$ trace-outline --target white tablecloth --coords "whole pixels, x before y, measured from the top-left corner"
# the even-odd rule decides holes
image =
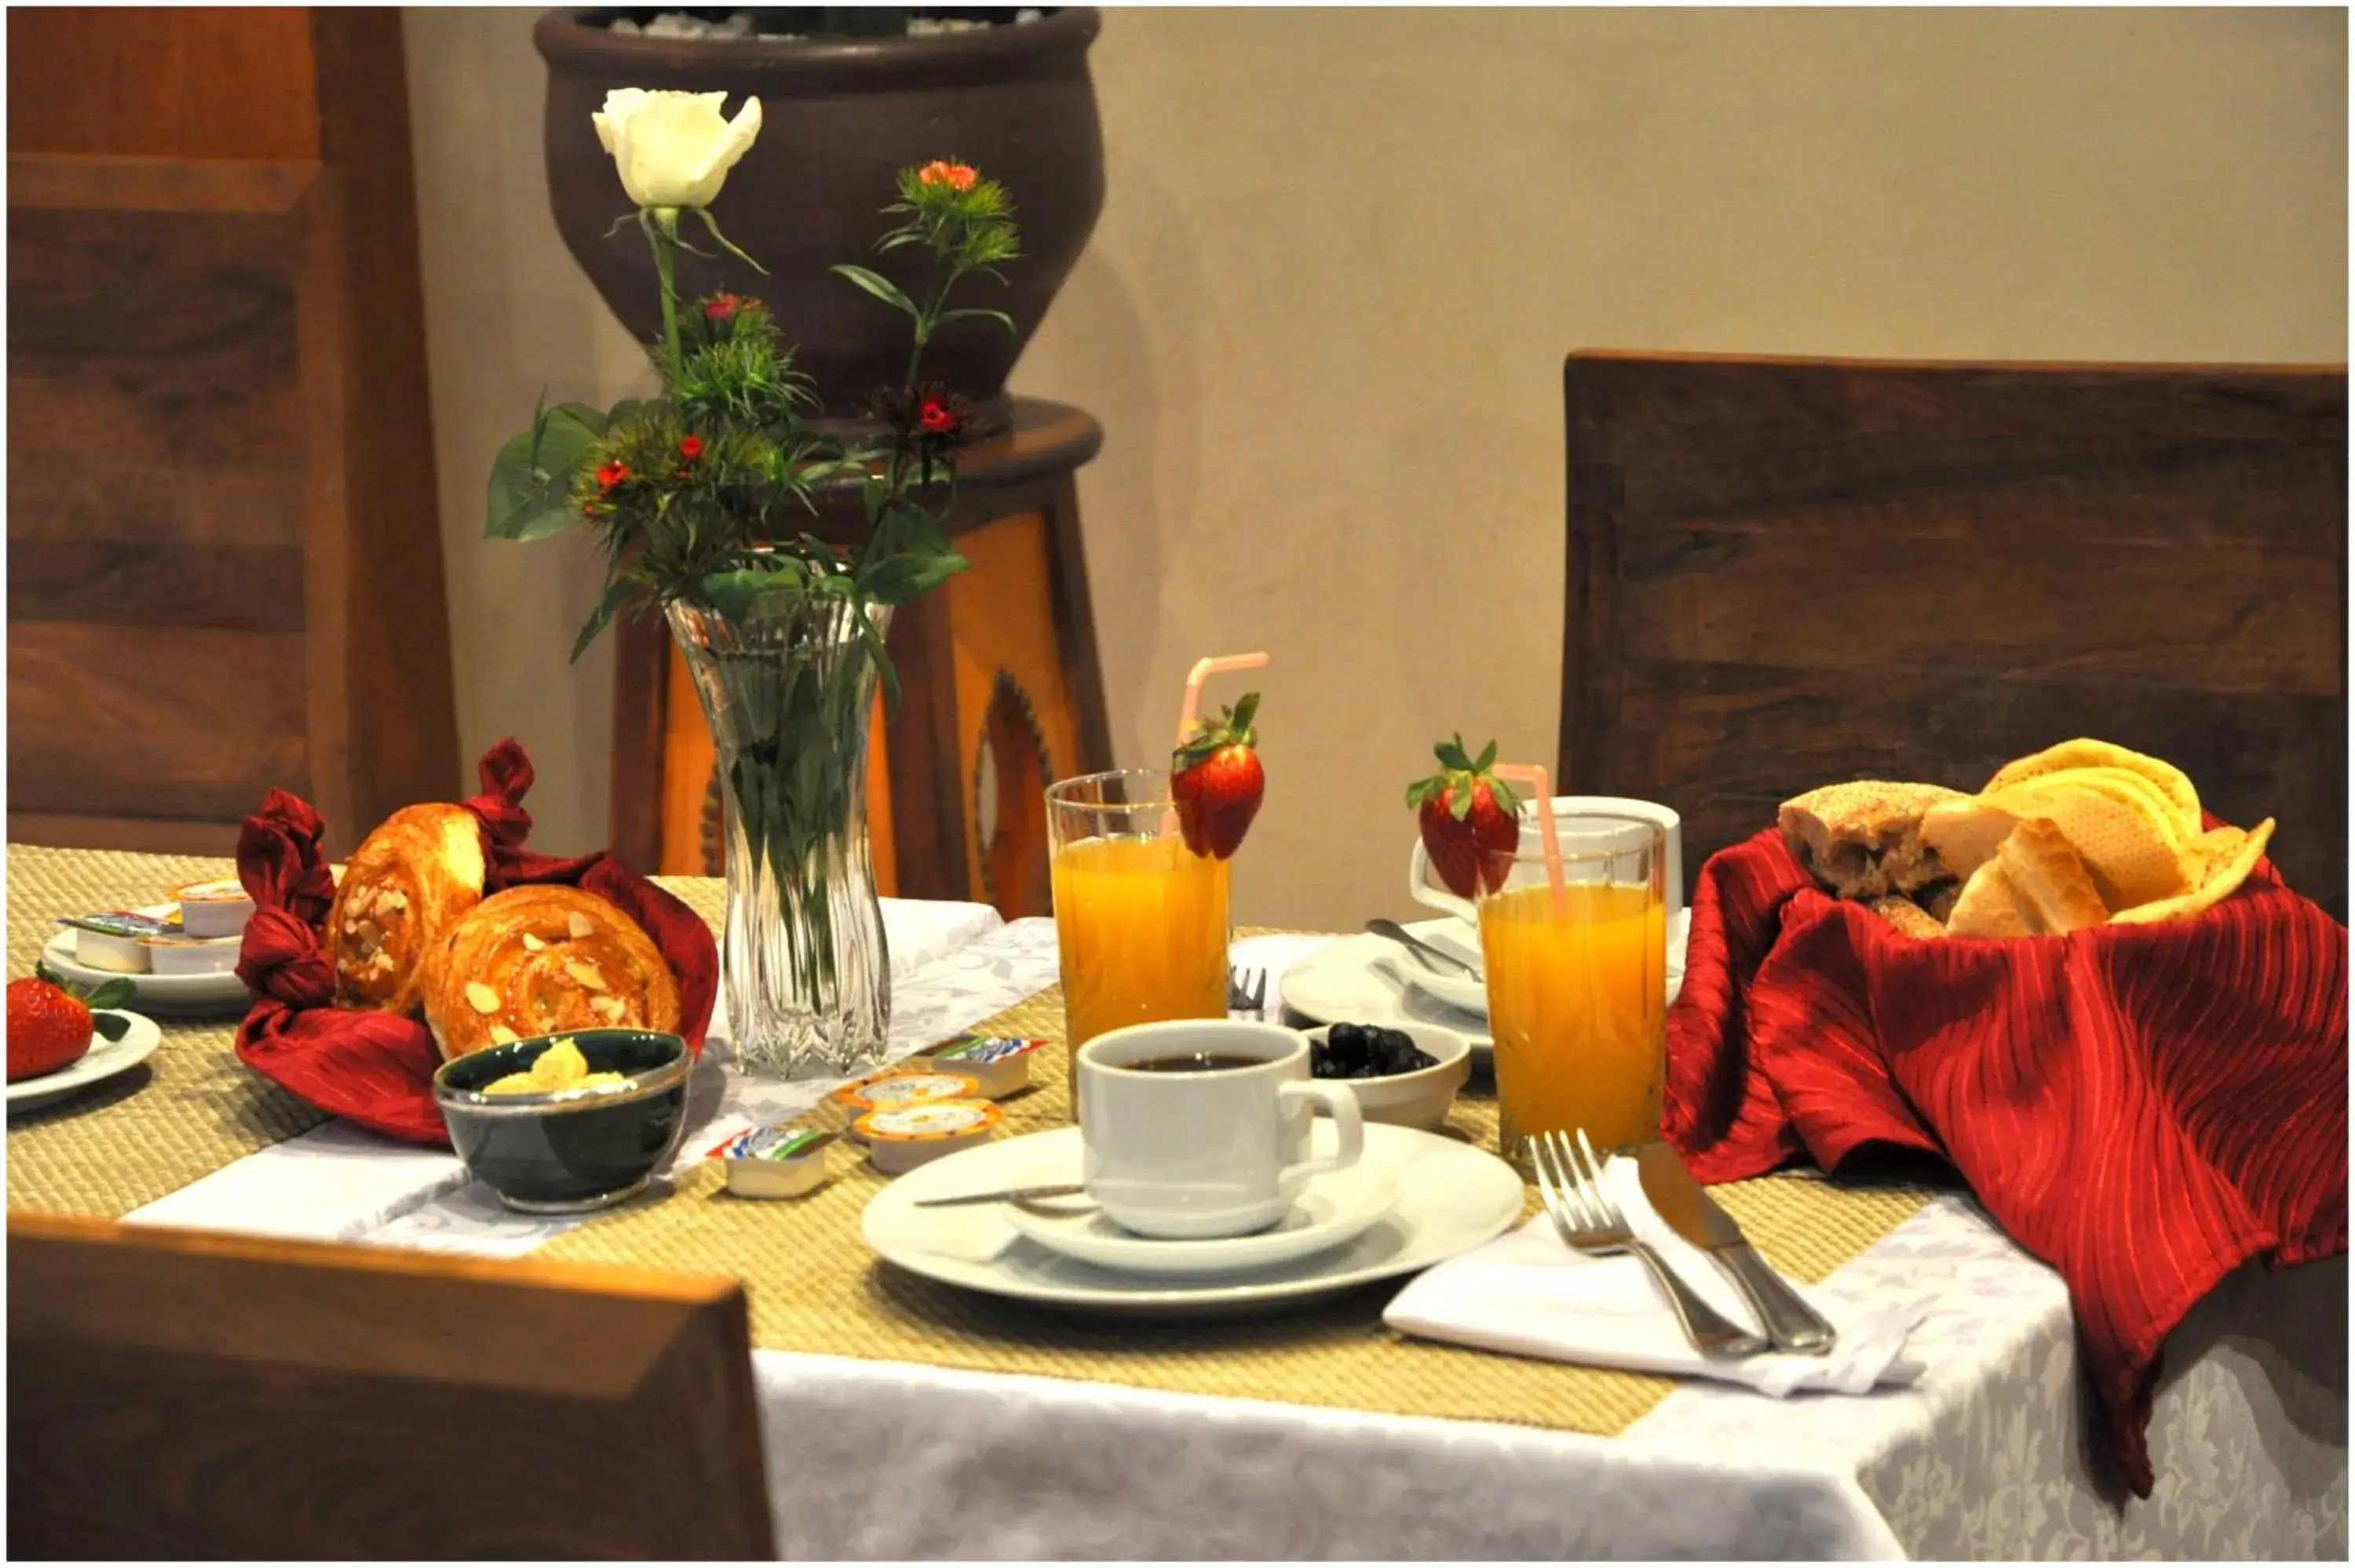
[[[834,1557],[1299,1558],[2347,1556],[2345,1260],[2275,1275],[2244,1269],[2199,1308],[2171,1342],[2151,1435],[2158,1487],[2148,1501],[2130,1499],[2087,1457],[2093,1417],[2064,1289],[2054,1273],[2012,1246],[1966,1197],[1935,1201],[1841,1271],[1843,1280],[1933,1301],[1908,1350],[1930,1369],[1913,1389],[1775,1401],[1729,1386],[1686,1385],[1614,1440],[1487,1423],[1421,1420],[842,1358],[754,1351],[781,1556]],[[515,1255],[573,1221],[526,1221],[500,1211],[448,1156],[400,1147],[334,1123],[241,1161],[132,1215],[133,1221]],[[975,906],[891,905],[895,1055],[939,1040],[1053,982],[1057,960],[1049,921],[1005,925]],[[698,1077],[685,1158],[696,1158],[737,1121],[785,1116],[814,1102],[826,1085],[748,1086],[716,1044]],[[1238,961],[1278,968],[1305,947],[1300,938],[1242,943]],[[948,1499],[954,1507],[866,1507],[885,1476],[893,1497]]]

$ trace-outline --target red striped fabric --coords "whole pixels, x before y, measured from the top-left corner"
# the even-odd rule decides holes
[[[2154,1481],[2145,1436],[2163,1340],[2224,1274],[2254,1256],[2278,1266],[2343,1254],[2347,1242],[2348,931],[2261,863],[2243,887],[2195,919],[2172,925],[2101,927],[2061,938],[1919,940],[1820,891],[1772,828],[1708,861],[1694,900],[1685,983],[1668,1019],[1665,1131],[1704,1182],[1747,1179],[1805,1154],[1828,1171],[1864,1144],[1888,1143],[1944,1157],[1994,1220],[2067,1282],[2093,1376],[2131,1485],[2147,1498]]]

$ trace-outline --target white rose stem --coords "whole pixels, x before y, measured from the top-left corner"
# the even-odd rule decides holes
[[[1196,662],[1186,683],[1172,750],[1182,749],[1197,730],[1203,685],[1211,674],[1265,667],[1271,661],[1265,651],[1229,655],[1209,656]],[[1165,839],[1179,831],[1175,809],[1165,812],[1160,832]]]
[[[1567,905],[1564,876],[1548,769],[1541,765],[1497,764],[1491,770],[1501,780],[1519,783],[1534,792],[1549,885],[1556,915],[1565,913]]]

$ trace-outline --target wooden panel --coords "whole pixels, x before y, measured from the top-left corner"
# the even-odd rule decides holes
[[[339,460],[342,560],[331,564],[345,624],[335,646],[346,652],[342,683],[329,694],[340,712],[366,716],[348,727],[346,770],[353,781],[352,810],[361,832],[402,805],[472,792],[472,770],[461,768],[441,543],[404,58],[397,8],[320,7],[311,11],[323,153],[334,177],[336,356],[341,421],[325,446]],[[329,716],[314,713],[314,732],[323,731]]]
[[[964,813],[967,884],[1010,919],[1050,913],[1043,789],[1047,784],[1079,771],[1079,726],[1064,675],[1053,612],[1047,518],[1036,511],[1004,517],[960,535],[959,546],[974,565],[944,587],[951,618],[958,731],[957,781]],[[983,807],[982,774],[990,770],[989,810]],[[985,765],[984,735],[991,741]]]
[[[141,154],[225,159],[305,159],[319,155],[318,104],[313,83],[308,15],[304,9],[253,7],[119,8],[24,6],[7,12],[9,153]]]
[[[305,789],[304,643],[300,637],[165,627],[135,628],[12,620],[9,625],[9,809],[14,810],[239,821],[272,786]]]
[[[12,158],[9,386],[10,809],[16,815],[235,824],[274,785],[315,794],[310,689],[321,654],[312,627],[314,512],[299,295],[316,260],[316,169],[273,166],[179,188],[177,207],[148,211],[122,204],[157,194],[155,165],[118,160]]]
[[[2274,853],[2295,885],[2343,911],[2346,879],[2345,376],[2340,369],[1947,366],[1578,355],[1567,366],[1570,532],[1561,776],[1571,788],[1661,798],[1686,814],[1687,867],[1771,821],[1777,800],[1828,779],[1880,775],[1977,788],[2003,761],[2074,735],[2094,735],[2177,761],[2227,821],[2280,820]]]
[[[11,810],[6,818],[6,832],[10,842],[59,847],[128,850],[149,853],[231,857],[235,853],[241,824],[229,822],[182,822],[145,819],[93,817],[83,815],[25,813]]]
[[[773,1550],[741,1289],[731,1280],[268,1241],[11,1215],[9,1226],[9,1550],[13,1556],[444,1557],[767,1557]]]

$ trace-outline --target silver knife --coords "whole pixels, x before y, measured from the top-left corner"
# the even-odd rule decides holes
[[[1006,1202],[1018,1203],[1050,1198],[1076,1196],[1084,1192],[1084,1186],[1077,1184],[1039,1186],[959,1195],[915,1201],[911,1207],[943,1207]]]
[[[1737,1223],[1704,1191],[1671,1146],[1655,1141],[1637,1151],[1638,1172],[1645,1194],[1660,1218],[1688,1242],[1709,1254],[1753,1307],[1776,1350],[1809,1354],[1827,1354],[1836,1342],[1836,1330],[1791,1287],[1746,1241]]]

